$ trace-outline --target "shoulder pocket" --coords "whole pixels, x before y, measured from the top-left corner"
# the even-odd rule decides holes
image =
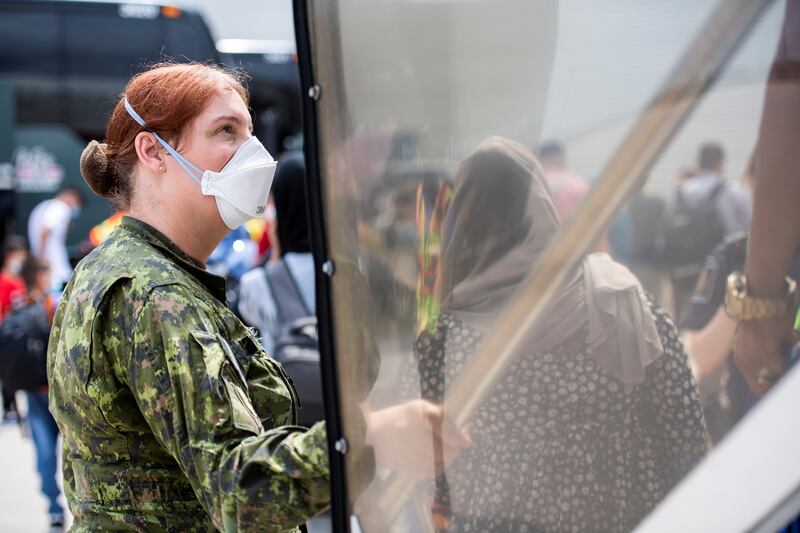
[[[190,332],[193,339],[201,348],[209,379],[218,383],[230,407],[231,420],[236,428],[256,434],[263,432],[263,426],[253,407],[248,394],[248,384],[243,370],[234,355],[227,341],[219,335],[215,335],[203,331],[195,330]]]

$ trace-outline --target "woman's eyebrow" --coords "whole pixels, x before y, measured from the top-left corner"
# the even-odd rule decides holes
[[[223,115],[216,118],[212,121],[212,125],[218,122],[223,121],[231,121],[236,123],[240,125],[244,122],[239,116],[235,115]],[[252,134],[253,128],[252,121],[248,119],[247,122],[247,127]]]

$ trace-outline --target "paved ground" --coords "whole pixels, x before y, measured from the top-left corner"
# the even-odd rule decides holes
[[[0,428],[0,531],[4,533],[43,533],[49,531],[47,513],[47,500],[40,494],[38,477],[35,468],[34,448],[30,438],[24,438],[17,424],[3,424]]]

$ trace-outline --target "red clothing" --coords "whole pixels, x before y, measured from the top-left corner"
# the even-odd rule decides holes
[[[262,235],[260,240],[258,242],[258,256],[259,258],[263,257],[265,253],[269,250],[271,246],[271,242],[269,234],[271,232],[266,228]]]
[[[9,312],[12,304],[15,299],[25,295],[26,289],[24,282],[18,277],[0,272],[0,322],[4,319]]]

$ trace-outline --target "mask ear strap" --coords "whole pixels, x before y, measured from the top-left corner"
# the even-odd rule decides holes
[[[204,172],[190,162],[167,143],[155,132],[151,132],[155,137],[185,171],[199,184],[201,184],[201,178]]]
[[[203,174],[203,170],[193,164],[189,161],[173,148],[155,132],[147,128],[145,121],[142,118],[133,108],[124,96],[123,101],[124,107],[132,118],[156,138],[156,139],[188,174],[199,184],[201,184],[201,178]]]

